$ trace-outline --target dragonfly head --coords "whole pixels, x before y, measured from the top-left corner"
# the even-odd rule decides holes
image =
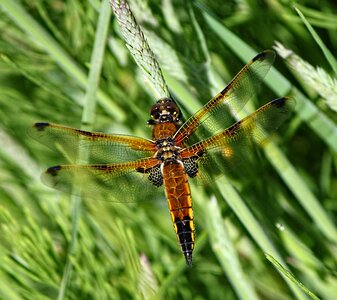
[[[172,99],[168,98],[163,98],[159,100],[158,100],[155,105],[153,105],[150,112],[151,118],[148,122],[148,124],[153,125],[160,123],[171,122],[175,123],[180,124],[181,120],[180,122],[181,113],[178,107],[174,101]]]

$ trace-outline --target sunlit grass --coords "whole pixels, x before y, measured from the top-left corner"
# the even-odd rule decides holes
[[[76,127],[84,123],[98,131],[133,134],[148,138],[152,135],[146,124],[150,107],[157,100],[125,46],[119,26],[113,16],[109,28],[107,46],[104,50],[104,12],[106,23],[108,15],[99,1],[28,1],[0,0],[0,202],[0,299],[128,299],[132,298],[199,299],[307,299],[301,289],[323,299],[333,299],[337,295],[336,260],[337,138],[336,113],[328,108],[323,94],[318,98],[314,89],[298,76],[278,57],[257,100],[247,108],[247,112],[276,97],[290,95],[297,100],[296,112],[266,147],[256,155],[257,164],[255,170],[242,170],[242,179],[229,184],[221,178],[212,191],[192,187],[197,229],[197,238],[193,269],[187,269],[175,237],[165,200],[128,205],[84,200],[82,206],[77,208],[78,228],[72,222],[71,197],[43,187],[38,176],[46,167],[65,161],[27,137],[26,130],[34,121],[48,121]],[[273,47],[277,40],[313,66],[322,68],[334,79],[334,58],[325,53],[336,53],[334,6],[328,2],[319,8],[313,0],[308,7],[298,6],[303,16],[294,10],[289,3],[269,0],[262,7],[254,2],[226,2],[220,10],[218,1],[174,2],[169,1],[130,1],[131,8],[159,62],[170,91],[187,116],[193,113],[228,82],[237,71],[257,53]],[[97,94],[98,107],[91,106],[85,100],[94,98]],[[72,246],[76,229],[77,243]],[[82,119],[84,108],[87,117]]]

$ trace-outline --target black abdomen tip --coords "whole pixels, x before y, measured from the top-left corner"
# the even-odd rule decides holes
[[[49,126],[51,124],[47,122],[38,122],[34,124],[34,126],[37,130],[42,131],[46,128],[45,127]]]
[[[59,170],[61,170],[62,167],[59,165],[51,167],[46,170],[46,173],[51,175],[52,176],[56,176]]]
[[[184,253],[186,264],[188,267],[192,268],[192,252],[188,251],[186,252],[184,252]]]

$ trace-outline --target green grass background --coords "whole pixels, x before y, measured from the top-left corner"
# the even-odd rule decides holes
[[[337,197],[337,139],[336,114],[302,77],[291,69],[278,57],[261,93],[246,110],[251,110],[278,96],[291,95],[297,99],[296,111],[291,119],[282,126],[272,141],[257,153],[254,169],[242,169],[242,178],[234,181],[232,187],[225,178],[217,181],[212,191],[193,186],[197,241],[193,269],[187,268],[173,230],[165,199],[127,205],[88,200],[82,202],[43,186],[39,177],[44,168],[63,162],[63,158],[27,137],[26,129],[37,121],[47,121],[77,127],[86,122],[86,128],[112,133],[125,133],[149,138],[152,132],[146,125],[151,105],[157,100],[125,46],[118,26],[107,5],[94,0],[28,1],[0,0],[0,259],[0,299],[308,299],[318,297],[322,299],[337,299],[337,231],[336,227]],[[187,117],[203,105],[218,91],[257,53],[271,48],[277,40],[314,66],[319,66],[336,78],[337,28],[337,5],[332,1],[248,1],[164,1],[130,1],[133,12],[158,60],[169,88]],[[317,37],[305,26],[294,6],[300,10]]]

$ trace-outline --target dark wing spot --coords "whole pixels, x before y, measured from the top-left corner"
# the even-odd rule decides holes
[[[93,136],[98,134],[96,133],[91,132],[78,129],[75,130],[75,131],[82,135],[87,136]]]
[[[262,60],[266,57],[267,53],[271,52],[270,51],[270,50],[268,51],[264,51],[256,55],[252,60],[253,62],[258,60]]]
[[[289,98],[285,97],[281,97],[283,98],[279,98],[272,101],[273,106],[274,105],[278,108],[283,108],[281,107],[285,106],[286,100]]]
[[[47,127],[51,124],[47,122],[38,122],[36,123],[35,123],[33,127],[35,127],[38,131],[42,131],[46,128],[44,127]]]
[[[47,169],[46,172],[47,173],[54,177],[57,176],[58,171],[62,169],[63,168],[59,165],[55,166],[54,166]]]
[[[103,164],[100,164],[96,165],[91,165],[89,166],[93,169],[107,171],[107,170],[111,170],[111,167],[108,165]]]
[[[232,134],[236,132],[242,125],[242,120],[239,121],[227,129],[228,134]]]

